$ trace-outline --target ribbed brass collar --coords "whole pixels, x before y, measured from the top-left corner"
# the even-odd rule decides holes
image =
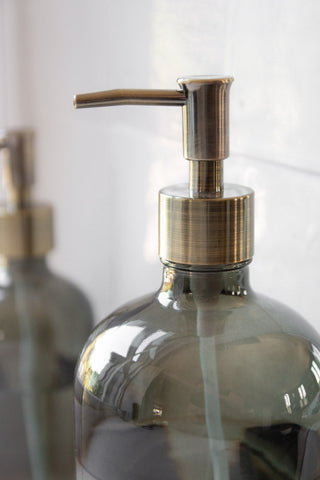
[[[165,188],[159,192],[159,255],[162,260],[178,264],[211,266],[218,265],[229,265],[245,261],[253,257],[254,250],[254,193],[251,189],[237,185],[225,185],[223,197],[215,198],[192,198],[189,194],[188,184]]]

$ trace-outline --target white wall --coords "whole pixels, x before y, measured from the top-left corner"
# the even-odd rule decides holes
[[[320,2],[315,0],[63,0],[0,0],[0,124],[9,126],[26,124],[36,127],[38,168],[36,197],[55,204],[57,249],[51,256],[52,267],[77,281],[87,292],[95,308],[97,320],[125,300],[158,287],[161,269],[157,256],[157,191],[161,186],[187,180],[188,166],[181,153],[181,109],[132,107],[74,111],[71,101],[74,93],[121,87],[144,88],[175,88],[175,79],[182,74],[233,74],[235,79],[231,95],[231,156],[225,166],[227,180],[252,186],[256,191],[256,253],[252,271],[252,282],[256,289],[283,301],[302,313],[320,331],[320,318],[317,305],[320,258],[320,154],[319,114],[320,100],[318,81],[320,70]]]

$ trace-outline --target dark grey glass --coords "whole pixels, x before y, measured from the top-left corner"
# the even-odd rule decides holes
[[[75,477],[73,455],[73,380],[75,363],[92,325],[92,316],[91,309],[85,297],[73,284],[49,272],[44,258],[11,261],[8,266],[0,268],[0,464],[0,480],[70,480]]]
[[[248,263],[231,269],[192,271],[174,266],[165,266],[162,287],[154,294],[126,305],[99,324],[89,338],[81,356],[77,369],[75,391],[77,480],[83,480],[179,480],[281,480],[315,480],[320,478],[320,337],[296,312],[275,301],[253,292],[249,284]]]

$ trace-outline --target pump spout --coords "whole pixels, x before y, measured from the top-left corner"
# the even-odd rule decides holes
[[[123,105],[138,105],[183,106],[183,133],[184,155],[186,159],[193,161],[221,161],[229,156],[229,92],[233,77],[187,77],[178,79],[179,90],[153,90],[119,89],[74,95],[74,108],[82,108]],[[221,171],[221,167],[217,167],[216,172]]]
[[[74,108],[86,108],[104,106],[135,105],[148,105],[181,106],[185,104],[185,95],[183,91],[167,90],[155,90],[133,89],[116,89],[111,90],[82,94],[74,95]]]

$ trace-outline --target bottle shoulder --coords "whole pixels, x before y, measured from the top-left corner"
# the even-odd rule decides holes
[[[62,306],[68,307],[70,309],[76,309],[80,312],[82,312],[89,317],[92,317],[92,311],[91,306],[89,300],[84,292],[74,283],[70,280],[63,277],[55,273],[51,273],[51,274],[47,281],[43,285],[43,290],[45,295],[54,300],[58,304]]]
[[[133,320],[138,314],[141,318],[147,315],[148,308],[152,308],[156,305],[155,296],[155,292],[138,297],[123,304],[108,315],[101,321],[97,325],[92,333],[92,336],[98,335],[101,332],[112,327],[122,325],[120,324]]]
[[[166,330],[175,332],[175,334],[185,336],[200,335],[196,324],[199,324],[199,317],[207,319],[201,321],[211,325],[207,333],[212,333],[218,342],[222,342],[234,339],[249,338],[258,335],[275,334],[290,335],[312,341],[320,346],[320,335],[301,315],[283,303],[261,294],[251,291],[243,295],[220,295],[216,301],[199,306],[189,294],[181,295],[177,298],[171,298],[167,296],[162,296],[161,291],[157,291],[130,301],[114,311],[97,325],[90,337],[89,341],[93,340],[104,331],[111,328],[134,325],[156,330],[160,328]]]
[[[69,281],[53,273],[49,269],[44,272],[32,272],[27,275],[20,276],[18,282],[11,278],[9,282],[0,285],[0,328],[7,340],[19,341],[23,334],[23,329],[29,327],[35,337],[48,336],[52,337],[57,344],[61,345],[65,344],[65,350],[72,349],[78,353],[92,328],[93,322],[93,314],[89,301],[79,288]]]

